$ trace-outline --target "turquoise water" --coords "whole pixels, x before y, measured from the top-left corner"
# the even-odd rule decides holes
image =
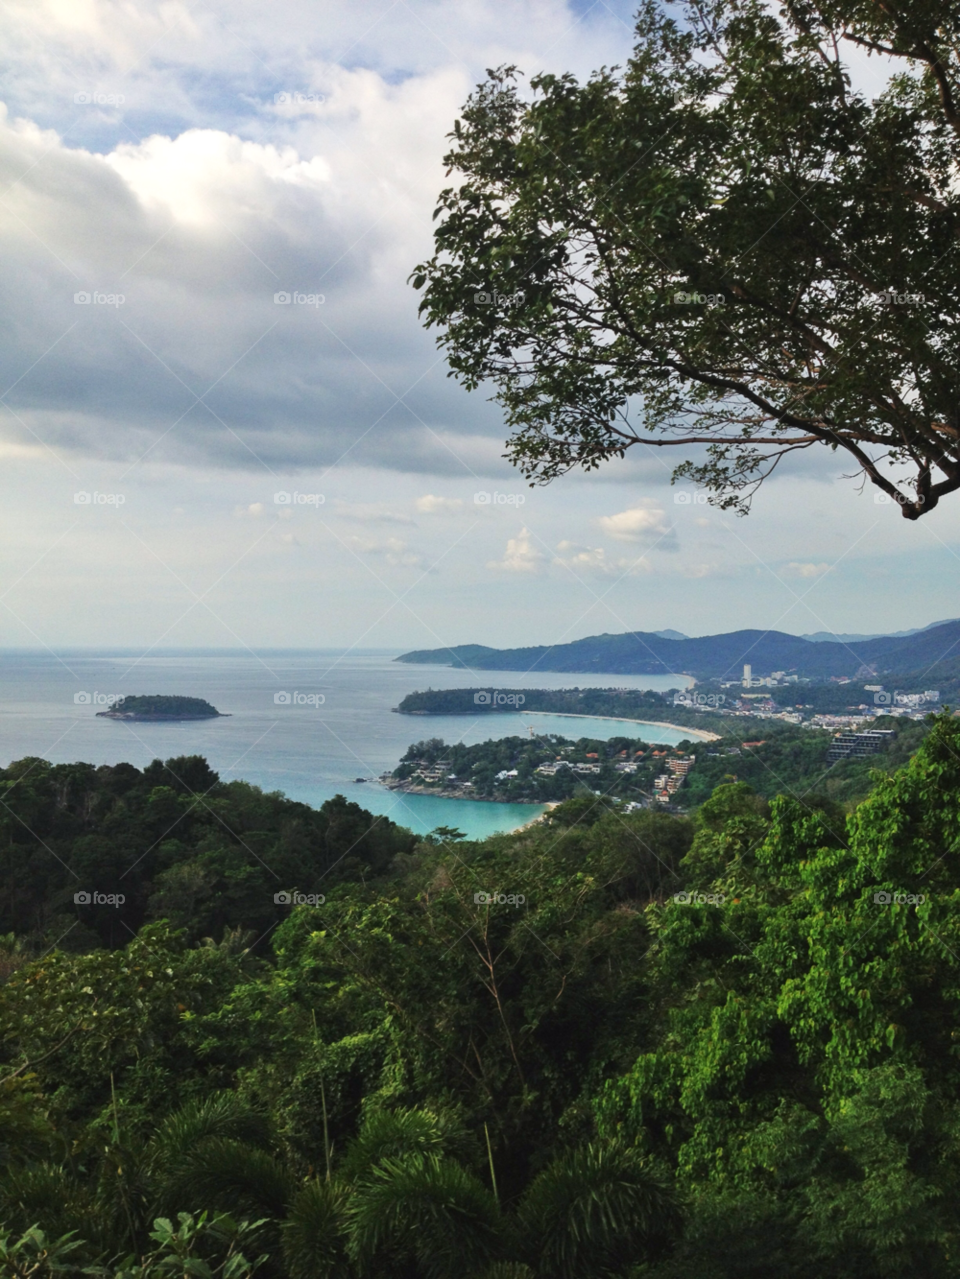
[[[501,736],[558,733],[572,738],[628,735],[659,743],[677,743],[684,733],[660,727],[643,727],[610,720],[534,715],[402,716],[391,711],[407,693],[428,688],[451,688],[486,684],[501,688],[627,687],[664,689],[690,683],[682,677],[484,672],[482,680],[452,668],[411,666],[394,662],[391,654],[323,651],[258,653],[204,651],[139,653],[67,651],[59,653],[0,650],[0,765],[30,755],[57,762],[132,763],[141,768],[153,759],[202,753],[225,780],[242,779],[317,807],[337,793],[424,834],[439,825],[455,826],[474,838],[519,827],[543,811],[541,806],[452,800],[390,792],[373,779],[394,767],[411,742],[432,736],[471,743]],[[205,698],[231,717],[192,723],[129,724],[95,717],[109,695],[171,693]],[[290,702],[276,702],[279,694],[289,694]],[[89,695],[90,702],[76,702],[78,694]]]

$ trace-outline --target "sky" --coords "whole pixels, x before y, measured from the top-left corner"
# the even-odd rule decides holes
[[[670,487],[670,461],[652,448],[594,472],[531,489],[503,459],[505,432],[498,406],[450,380],[432,334],[422,329],[408,275],[431,251],[432,215],[444,178],[445,134],[487,66],[576,73],[624,62],[632,46],[631,6],[615,0],[354,0],[182,3],[177,0],[7,0],[0,57],[0,646],[429,648],[472,641],[499,646],[563,642],[593,633],[672,628],[693,636],[756,627],[800,633],[896,631],[955,616],[960,560],[960,502],[950,500],[915,524],[843,475],[832,456],[789,460],[761,490],[748,518],[717,512],[690,489]]]

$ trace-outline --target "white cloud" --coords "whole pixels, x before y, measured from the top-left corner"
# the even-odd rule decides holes
[[[416,522],[410,517],[392,512],[382,506],[374,504],[351,504],[338,499],[333,502],[334,513],[342,518],[357,522],[379,524],[391,524],[416,527]]]
[[[419,512],[427,514],[439,514],[452,513],[462,508],[464,502],[460,499],[452,499],[428,494],[417,499],[415,503],[416,508]]]
[[[803,578],[812,578],[817,577],[829,571],[830,565],[826,563],[822,563],[818,564],[810,562],[806,563],[794,562],[790,562],[785,567],[785,571],[791,575],[797,576]]]
[[[533,543],[529,530],[524,526],[516,538],[508,540],[504,557],[499,561],[488,561],[487,568],[515,573],[538,574],[544,571],[546,563],[546,556]]]
[[[674,549],[676,544],[675,535],[667,523],[665,512],[661,509],[654,507],[635,507],[611,516],[600,517],[599,522],[605,533],[616,540],[649,544],[656,542],[660,543],[660,549]]]
[[[652,567],[646,557],[609,559],[604,548],[590,548],[567,541],[561,541],[557,547],[559,554],[553,562],[576,573],[585,573],[606,576],[629,576],[652,571]]]
[[[359,554],[382,556],[389,565],[396,566],[417,567],[424,563],[423,556],[410,550],[407,543],[400,539],[392,537],[379,541],[350,535],[345,541]]]

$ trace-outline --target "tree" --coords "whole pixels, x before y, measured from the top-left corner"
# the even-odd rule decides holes
[[[689,7],[685,24],[667,17],[656,0],[645,0],[638,17],[636,49],[625,70],[603,69],[581,85],[570,75],[538,75],[524,96],[514,67],[490,71],[455,122],[447,164],[462,180],[439,196],[436,254],[412,274],[427,326],[439,326],[452,373],[470,390],[491,383],[511,431],[507,455],[532,482],[545,483],[579,465],[589,470],[639,444],[688,450],[672,475],[703,485],[715,505],[745,513],[757,488],[785,456],[818,444],[844,455],[854,472],[915,520],[960,486],[960,276],[955,268],[960,200],[955,181],[960,150],[960,16],[955,7],[909,0],[788,0],[778,18],[761,0],[707,0]],[[873,99],[853,88],[840,51],[855,48],[887,55],[897,73]]]

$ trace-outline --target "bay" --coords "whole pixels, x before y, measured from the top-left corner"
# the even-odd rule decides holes
[[[410,744],[427,736],[471,743],[505,736],[556,733],[572,738],[632,735],[653,743],[674,744],[686,735],[680,730],[613,720],[525,714],[402,716],[391,711],[407,693],[427,688],[484,687],[501,689],[599,687],[663,689],[691,684],[687,677],[466,671],[440,666],[412,666],[393,660],[401,650],[152,650],[66,650],[58,651],[0,650],[0,763],[35,755],[56,763],[82,761],[99,765],[127,761],[141,768],[155,758],[202,754],[225,781],[240,779],[316,807],[338,793],[423,834],[441,825],[457,827],[473,839],[519,827],[544,811],[542,806],[447,799],[390,792],[374,779],[394,767]],[[178,723],[132,723],[96,718],[117,696],[161,693],[203,697],[230,718]]]

